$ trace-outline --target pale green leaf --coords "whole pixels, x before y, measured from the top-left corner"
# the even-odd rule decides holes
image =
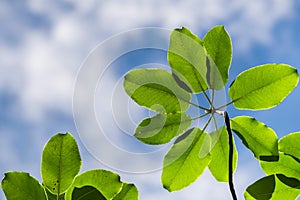
[[[159,114],[151,118],[144,119],[138,126],[135,131],[135,137],[136,137],[141,141],[148,144],[161,144],[169,142],[172,139],[176,136],[181,134],[188,129],[191,124],[191,119],[188,114],[180,113],[171,113],[167,114]]]
[[[46,197],[44,189],[35,178],[34,178],[27,173],[21,172],[7,172],[9,173],[5,173],[5,177],[2,181],[1,186],[7,199],[8,200],[19,200],[23,199],[30,200],[46,200]]]
[[[300,160],[300,132],[294,132],[296,133],[292,133],[285,136],[279,140],[279,151],[283,152],[287,154],[295,157]]]
[[[178,85],[175,81],[170,73],[164,70],[158,69],[147,69],[141,68],[139,69],[132,70],[126,74],[124,82],[124,86],[125,90],[130,97],[136,102],[140,105],[145,107],[151,110],[162,113],[174,113],[184,111],[189,107],[189,103],[191,98],[190,94],[180,87]]]
[[[100,169],[97,169],[93,170],[87,171],[77,176],[76,177],[74,181],[67,191],[65,196],[66,200],[72,200],[72,194],[74,189],[77,188],[81,188],[85,186],[91,186],[97,189],[106,199],[110,199],[112,198],[121,191],[122,187],[122,183],[120,182],[120,178],[118,174],[112,173],[112,172]]]
[[[239,116],[231,119],[231,127],[233,131],[237,134],[242,141],[244,145],[252,151],[256,158],[263,160],[270,161],[274,161],[278,160],[278,141],[276,133],[272,129],[268,127],[264,124],[253,118],[248,116]]]
[[[198,93],[203,91],[208,88],[205,80],[206,71],[206,56],[204,47],[202,46],[202,42],[197,36],[191,33],[187,28],[183,27],[180,29],[175,29],[171,34],[170,39],[170,43],[168,53],[168,60],[173,73],[177,78],[177,82],[179,82],[179,85],[185,85],[189,88],[188,91],[192,91],[194,93]]]
[[[231,63],[232,55],[232,46],[230,37],[223,26],[216,26],[209,31],[206,35],[203,40],[205,49],[206,49],[208,56],[209,65],[207,65],[208,70],[210,68],[209,78],[207,76],[207,82],[210,82],[210,88],[218,89],[222,89],[228,80],[228,71]]]
[[[162,181],[164,188],[170,191],[174,191],[179,190],[189,185],[197,179],[203,172],[205,168],[206,168],[210,161],[209,148],[210,150],[210,137],[205,133],[198,128],[194,128],[192,132],[183,139],[176,142],[175,143],[165,157],[163,162]]]
[[[298,84],[299,76],[296,69],[288,65],[284,64],[266,64],[264,65],[258,66],[245,71],[238,75],[234,82],[232,84],[229,90],[229,95],[234,104],[235,107],[241,109],[257,110],[268,109],[276,106],[282,102],[292,91]]]
[[[296,178],[300,180],[300,163],[298,162],[290,156],[283,154],[285,153],[280,153],[279,156],[279,160],[276,162],[269,162],[261,161],[260,164],[263,170],[267,175],[274,174],[282,174],[288,177],[292,177]]]
[[[123,183],[122,188],[122,190],[112,199],[115,200],[138,200],[138,191],[135,185],[133,184]]]
[[[81,160],[80,155],[77,144],[74,138],[68,133],[64,134],[57,134],[50,139],[45,146],[43,152],[42,158],[41,171],[43,183],[53,194],[60,194],[64,193],[71,184],[74,178],[78,173],[81,167]]]
[[[228,182],[229,152],[229,145],[228,134],[225,127],[222,128],[210,134],[211,135],[212,145],[212,149],[210,153],[211,155],[211,161],[208,166],[210,171],[212,174],[216,179],[217,180],[221,182]],[[233,155],[233,172],[235,171],[237,164],[237,152],[235,144],[233,143],[234,144]],[[234,142],[234,137],[233,140]]]

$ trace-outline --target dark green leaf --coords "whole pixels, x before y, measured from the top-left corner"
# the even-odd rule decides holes
[[[191,119],[188,114],[180,113],[172,113],[168,114],[159,114],[151,118],[144,119],[138,126],[135,131],[135,137],[136,137],[141,141],[148,144],[161,144],[169,142],[171,139],[187,130],[191,124]]]
[[[229,95],[233,102],[235,107],[241,109],[257,110],[268,109],[276,106],[282,102],[292,91],[296,87],[298,83],[299,77],[296,69],[288,65],[284,64],[267,64],[258,66],[245,71],[238,75],[234,82],[232,84],[229,90]]]
[[[168,53],[168,60],[173,73],[176,75],[177,79],[176,79],[179,85],[183,85],[182,82],[189,88],[187,91],[193,91],[193,93],[198,93],[203,91],[207,89],[207,85],[205,79],[206,71],[206,56],[204,48],[202,45],[202,41],[195,35],[188,30],[188,29],[184,27],[180,29],[175,29],[171,34],[170,39],[170,43]]]
[[[221,182],[228,182],[228,170],[229,164],[228,166],[229,158],[229,145],[228,134],[225,127],[222,128],[210,134],[211,135],[212,145],[212,149],[210,153],[211,155],[211,161],[208,166],[212,174],[216,179],[217,180]],[[235,171],[237,164],[237,151],[234,143],[233,158],[233,171]]]
[[[138,191],[134,184],[123,183],[122,188],[122,190],[112,199],[115,200],[138,200]]]
[[[80,188],[75,187],[72,193],[72,200],[106,200],[106,198],[95,188],[91,186],[84,186]]]
[[[208,56],[207,60],[207,64],[206,66],[211,68],[209,73],[210,75],[209,80],[210,84],[210,88],[218,89],[222,89],[228,80],[228,71],[231,63],[232,55],[232,46],[230,37],[223,26],[216,26],[207,33],[203,40]],[[209,62],[209,67],[208,65]]]
[[[210,157],[209,153],[210,147],[210,137],[205,133],[198,128],[194,128],[193,130],[187,137],[173,145],[169,152],[167,154],[164,159],[162,177],[162,181],[163,185],[166,189],[170,191],[174,191],[179,190],[189,185],[193,182],[202,174],[204,170],[210,162]]]
[[[1,186],[4,192],[7,199],[8,200],[19,200],[23,199],[30,200],[46,200],[46,197],[44,189],[35,178],[34,178],[27,173],[21,172],[7,172],[9,173],[5,173],[5,177],[2,181]]]
[[[246,190],[244,195],[246,200],[254,199],[259,200],[267,200],[271,199],[273,193],[275,189],[275,177],[274,175],[270,175],[270,176],[265,177],[257,181],[253,184],[249,186]]]
[[[120,182],[120,178],[118,174],[112,173],[112,172],[100,169],[94,169],[96,170],[91,170],[83,173],[77,176],[72,184],[68,189],[65,196],[66,200],[72,200],[72,196],[74,188],[81,188],[85,186],[91,186],[97,189],[105,198],[109,199],[113,198],[116,194],[120,192],[122,188],[122,183]]]
[[[288,186],[296,189],[300,189],[300,182],[299,180],[295,178],[291,178],[286,176],[282,174],[278,174],[276,175],[279,180],[283,183]],[[299,192],[300,194],[300,191]]]
[[[124,82],[124,86],[125,90],[130,97],[136,102],[140,105],[157,112],[162,113],[173,113],[185,111],[189,107],[189,103],[191,98],[190,94],[180,87],[177,84],[170,73],[164,70],[158,69],[146,69],[142,68],[133,70],[126,74]]]
[[[299,161],[300,157],[300,132],[294,132],[296,133],[292,133],[285,136],[279,140],[279,151],[283,152],[287,154],[296,157]]]
[[[71,135],[72,134],[66,133],[68,134],[57,134],[51,138],[45,146],[43,151],[41,171],[42,175],[43,183],[53,194],[63,194],[72,183],[74,178],[78,173],[80,169],[81,165],[81,160],[77,144],[75,140]]]
[[[278,160],[278,141],[276,133],[272,129],[268,127],[264,124],[251,117],[247,116],[238,116],[238,117],[231,119],[231,123],[232,129],[240,138],[243,142],[244,145],[248,148],[254,153],[255,157],[261,160],[274,161]]]
[[[46,192],[47,196],[47,199],[50,200],[57,200],[57,195],[53,194],[46,188],[44,188]],[[59,196],[59,200],[65,200],[64,196],[65,198],[65,193],[64,193]]]

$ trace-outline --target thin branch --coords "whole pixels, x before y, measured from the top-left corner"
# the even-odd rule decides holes
[[[202,118],[210,114],[211,113],[206,113],[204,114],[199,116],[191,119],[192,120],[194,120]]]
[[[236,101],[230,101],[230,102],[223,105],[215,109],[218,110],[219,110],[228,106],[234,103]]]
[[[188,103],[191,104],[193,106],[201,109],[209,112],[210,110],[206,108],[199,105],[195,104],[191,102]]]
[[[214,114],[213,116],[213,120],[216,131],[217,131],[218,127],[217,129],[217,124]]]
[[[233,181],[233,165],[232,167],[233,159],[233,137],[230,125],[230,119],[228,114],[225,110],[224,114],[225,122],[228,134],[229,140],[229,169],[228,173],[229,179],[229,186],[232,197],[233,200],[237,200],[236,192],[235,191]]]

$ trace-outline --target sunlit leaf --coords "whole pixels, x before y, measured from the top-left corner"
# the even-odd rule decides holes
[[[60,194],[64,193],[71,184],[74,178],[78,173],[81,167],[81,160],[80,155],[77,144],[74,138],[68,133],[64,134],[57,134],[50,139],[45,146],[43,152],[42,158],[41,171],[43,183],[53,194]]]
[[[115,200],[138,200],[138,191],[135,185],[133,184],[123,183],[122,188],[122,190],[112,199]]]
[[[210,134],[211,136],[212,144],[213,144],[211,152],[210,151],[211,157],[211,161],[208,166],[212,174],[216,179],[217,180],[221,182],[228,182],[229,152],[229,143],[228,134],[225,127],[222,128]],[[233,156],[233,171],[235,171],[237,164],[237,151],[234,143]]]
[[[118,174],[112,173],[112,172],[100,169],[97,169],[93,170],[87,171],[77,176],[76,177],[74,181],[70,187],[67,191],[65,196],[67,200],[72,200],[72,196],[74,188],[81,188],[85,186],[91,186],[97,189],[105,198],[110,199],[120,192],[122,188],[122,182],[120,182],[120,178]]]
[[[164,70],[158,69],[147,69],[142,68],[133,70],[126,74],[124,82],[124,86],[125,90],[130,97],[136,102],[140,105],[157,112],[164,113],[174,113],[184,111],[189,107],[189,103],[191,98],[190,94],[180,87],[177,84],[170,73]]]
[[[208,55],[206,68],[210,69],[209,78],[210,81],[206,81],[210,83],[210,88],[218,89],[222,89],[228,80],[228,71],[231,63],[232,55],[232,46],[230,37],[223,26],[216,26],[209,31],[206,35],[203,40],[205,49],[206,49]]]
[[[180,113],[172,113],[168,114],[159,114],[151,118],[144,119],[138,126],[135,131],[135,137],[136,137],[141,141],[148,144],[161,144],[169,142],[171,139],[187,130],[191,124],[191,119],[188,114]]]
[[[300,160],[300,132],[294,132],[296,133],[292,133],[285,136],[279,140],[279,151],[283,152],[287,154],[295,157]]]
[[[44,189],[39,183],[36,179],[29,175],[29,173],[19,172],[7,172],[9,173],[5,173],[5,177],[2,181],[1,186],[4,192],[7,199],[8,200],[19,200],[23,199],[30,200],[47,200]]]
[[[288,177],[292,177],[296,178],[300,180],[300,163],[298,162],[290,156],[286,155],[283,154],[285,153],[280,153],[278,162],[269,162],[261,161],[260,164],[262,168],[267,175],[274,174],[282,174]]]
[[[170,150],[167,154],[164,159],[162,177],[162,181],[163,185],[166,189],[170,191],[174,191],[179,190],[189,185],[197,179],[203,172],[205,168],[206,168],[210,161],[209,148],[210,150],[210,137],[205,133],[198,128],[194,128],[192,132],[185,138],[174,144]]]
[[[282,102],[292,91],[298,84],[299,76],[296,69],[288,65],[284,64],[267,64],[258,66],[245,71],[238,75],[234,82],[232,84],[229,90],[229,95],[233,102],[235,107],[241,109],[260,110],[264,109],[268,109],[276,106]]]
[[[254,153],[255,157],[261,160],[274,161],[278,160],[278,141],[276,133],[272,129],[268,127],[264,124],[251,117],[247,116],[239,116],[231,119],[231,123],[232,129],[239,137],[242,141],[244,145],[248,148]]]
[[[180,84],[178,85],[185,85],[188,87],[187,91],[191,91],[194,93],[198,93],[203,91],[208,88],[205,80],[206,71],[206,56],[204,48],[200,39],[186,28],[182,27],[181,29],[175,29],[171,34],[170,39],[170,43],[168,53],[168,60],[171,68],[177,79]]]

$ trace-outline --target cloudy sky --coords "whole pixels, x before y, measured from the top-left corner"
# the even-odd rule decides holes
[[[97,59],[92,62],[102,65],[107,57],[126,46],[129,51],[133,42],[146,42],[146,46],[158,40],[158,48],[167,48],[166,38],[168,31],[178,27],[185,26],[201,37],[211,28],[216,25],[223,25],[232,37],[233,47],[233,59],[228,82],[233,82],[235,76],[247,68],[266,63],[287,63],[299,69],[300,35],[300,0],[234,0],[230,1],[224,0],[148,1],[132,0],[124,1],[120,0],[102,1],[87,0],[83,1],[45,1],[31,0],[25,1],[0,1],[0,173],[2,177],[5,171],[27,171],[40,180],[39,165],[43,146],[52,135],[59,132],[71,132],[78,141],[83,161],[83,170],[95,168],[105,168],[111,170],[118,170],[124,181],[135,182],[140,192],[140,199],[200,199],[230,199],[228,188],[226,184],[216,182],[207,171],[193,185],[177,193],[168,193],[160,184],[160,171],[141,173],[147,170],[149,160],[132,156],[127,166],[122,169],[122,154],[105,151],[104,163],[97,160],[103,151],[99,153],[89,143],[81,129],[90,132],[94,130],[90,120],[86,118],[81,107],[73,109],[73,102],[77,103],[76,95],[79,77],[83,74],[82,69],[87,66],[87,62],[95,51]],[[126,151],[139,153],[164,151],[165,147],[146,147],[127,137],[144,115],[144,110],[128,100],[127,96],[122,92],[122,76],[132,67],[166,67],[165,52],[161,51],[145,52],[122,56],[116,60],[107,60],[112,63],[100,80],[99,71],[90,77],[97,78],[94,92],[95,104],[87,106],[95,109],[96,118],[105,133],[110,132],[106,138],[117,147]],[[299,131],[300,87],[297,87],[291,95],[279,106],[269,111],[252,112],[248,111],[238,111],[230,106],[229,111],[231,116],[244,115],[252,115],[274,129],[280,137],[291,132]],[[242,199],[244,189],[251,183],[263,175],[251,153],[242,146],[237,137],[236,142],[240,153],[238,169],[235,175],[235,181],[238,195]],[[154,27],[158,36],[156,40],[142,33],[145,27]],[[160,162],[158,158],[150,168],[155,169]],[[132,174],[135,165],[140,174]],[[5,198],[0,191],[0,200]],[[85,92],[80,97],[86,99]]]

